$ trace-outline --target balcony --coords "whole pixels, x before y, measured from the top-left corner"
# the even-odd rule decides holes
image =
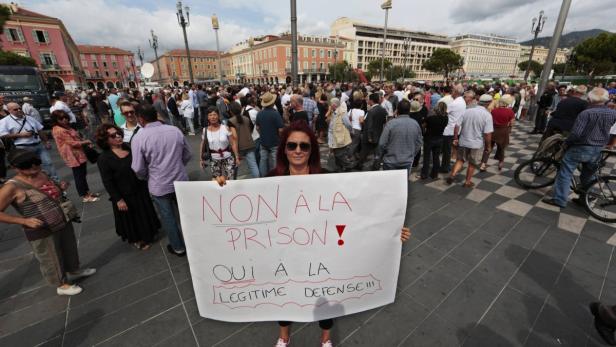
[[[324,68],[322,69],[318,68],[310,69],[304,69],[298,68],[298,73],[309,74],[327,74],[329,73],[328,69]],[[286,74],[291,73],[291,69],[285,69]]]
[[[41,70],[49,71],[54,70],[61,70],[61,67],[57,64],[41,64],[40,67]]]

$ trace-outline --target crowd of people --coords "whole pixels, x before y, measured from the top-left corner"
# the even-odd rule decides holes
[[[545,202],[561,207],[566,207],[572,173],[579,163],[583,165],[582,180],[589,180],[603,147],[616,144],[616,82],[606,86],[559,86],[551,82],[543,94],[536,98],[536,86],[521,83],[513,85],[456,83],[452,85],[335,83],[324,82],[300,87],[274,86],[205,86],[167,87],[155,91],[119,90],[53,93],[50,124],[24,99],[22,104],[0,100],[0,135],[3,139],[0,160],[0,211],[12,205],[22,216],[0,212],[0,222],[22,225],[47,282],[56,286],[58,295],[75,295],[83,290],[73,280],[94,274],[96,269],[80,269],[72,222],[80,219],[69,214],[74,208],[66,194],[69,184],[59,179],[49,154],[52,138],[65,165],[71,168],[76,190],[84,203],[96,203],[100,195],[90,190],[87,180],[87,162],[96,163],[113,209],[116,233],[137,249],[147,251],[155,241],[161,226],[168,238],[167,252],[180,257],[185,256],[186,249],[182,235],[174,182],[188,180],[186,166],[196,152],[201,166],[221,186],[238,177],[238,169],[244,164],[251,178],[371,170],[404,170],[422,180],[438,180],[440,173],[446,184],[454,184],[459,172],[467,165],[463,187],[472,188],[475,170],[486,171],[494,148],[498,171],[503,170],[510,133],[515,122],[526,118],[536,106],[534,134],[543,134],[543,140],[556,133],[565,134],[569,146],[557,177],[553,197],[545,197]],[[280,322],[279,347],[287,346],[289,339],[289,322]],[[334,321],[321,321],[323,346],[331,346],[329,333]],[[321,166],[321,152],[328,152],[334,165],[328,169]],[[7,181],[5,154],[16,175]],[[201,136],[199,148],[191,148],[191,136]],[[402,228],[401,240],[408,240],[410,230]],[[51,125],[51,131],[45,130],[43,123]]]

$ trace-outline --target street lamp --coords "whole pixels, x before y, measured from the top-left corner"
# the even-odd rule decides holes
[[[409,55],[408,50],[411,44],[411,39],[412,38],[408,37],[404,39],[404,45],[403,43],[404,51],[404,56],[403,79],[406,79],[407,62],[408,56]]]
[[[335,45],[334,54],[334,80],[337,81],[338,69],[339,68],[337,64],[338,64],[338,58],[337,60],[338,54],[338,45],[339,35],[336,35]]]
[[[190,25],[189,12],[189,8],[187,5],[183,10],[181,1],[177,1],[177,11],[176,15],[178,20],[179,25],[182,27],[183,33],[186,52],[188,61],[189,75],[189,79],[191,83],[194,82],[193,75],[192,63],[187,38],[186,28]],[[186,13],[186,17],[184,17],[184,10]]]
[[[157,35],[155,35],[153,30],[151,28],[151,38],[149,41],[150,47],[153,48],[155,55],[156,62],[158,75],[158,79],[159,83],[162,79],[161,74],[160,64],[157,52],[158,46],[158,39]]]
[[[220,55],[219,42],[218,29],[219,31],[219,21],[216,15],[217,14],[214,14],[211,19],[212,23],[212,26],[215,32],[217,54],[219,78],[220,83],[222,84],[223,73],[222,72],[222,64]]]
[[[297,86],[298,82],[298,53],[297,30],[297,25],[296,0],[290,0],[291,22],[291,56],[292,54],[291,64],[292,82],[293,86]]]
[[[381,6],[381,8],[385,10],[385,19],[384,30],[383,43],[381,61],[380,77],[380,81],[382,82],[384,78],[384,65],[386,46],[387,35],[388,15],[389,11],[392,7],[392,0],[386,0]]]
[[[143,66],[143,59],[144,57],[143,52],[140,47],[139,45],[137,52],[137,55],[140,60],[141,66]]]
[[[254,38],[252,37],[251,36],[248,40],[248,44],[250,49],[251,73],[253,77],[253,84],[256,77],[255,67],[254,54]]]
[[[544,14],[544,12],[542,9],[539,14],[539,18],[532,18],[531,34],[534,34],[534,37],[532,41],[531,51],[528,60],[526,71],[524,77],[524,81],[526,82],[529,76],[531,63],[535,48],[537,38],[539,34],[543,29],[547,18]]]

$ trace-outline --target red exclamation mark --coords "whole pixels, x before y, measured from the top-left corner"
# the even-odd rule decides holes
[[[347,225],[336,225],[336,228],[340,238],[338,241],[338,245],[341,246],[345,243],[344,242],[341,237],[342,237],[342,235],[346,226]]]

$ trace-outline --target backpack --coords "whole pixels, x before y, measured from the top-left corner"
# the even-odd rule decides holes
[[[559,162],[562,158],[566,149],[564,145],[565,137],[561,134],[555,134],[543,140],[538,147],[534,156],[536,158],[541,158],[550,157]]]

